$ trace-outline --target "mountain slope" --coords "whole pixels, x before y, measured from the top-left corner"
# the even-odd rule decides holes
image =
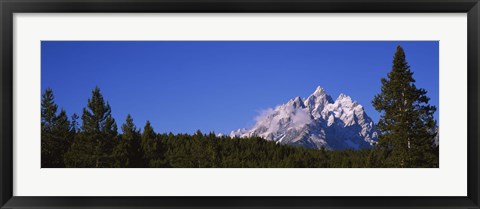
[[[289,145],[320,149],[322,147],[335,150],[344,149],[355,149],[370,148],[377,142],[377,133],[373,122],[361,105],[351,99],[349,96],[342,94],[334,101],[323,88],[318,87],[313,94],[304,99],[297,97],[284,104],[265,111],[257,118],[256,123],[251,129],[240,129],[231,132],[230,137],[242,137],[259,136],[267,140]]]

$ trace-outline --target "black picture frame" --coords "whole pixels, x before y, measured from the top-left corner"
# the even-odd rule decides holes
[[[1,65],[0,84],[1,109],[0,114],[1,121],[0,130],[1,139],[0,148],[0,205],[4,208],[188,208],[374,208],[479,208],[479,151],[478,134],[480,129],[478,125],[479,111],[479,64],[480,56],[479,35],[480,5],[478,0],[290,0],[139,0],[87,0],[83,1],[53,0],[0,0],[1,18],[1,50],[0,61]],[[260,12],[271,13],[392,13],[467,13],[468,23],[468,166],[468,195],[464,197],[313,197],[29,197],[13,196],[13,112],[14,107],[13,98],[13,13],[116,13],[152,13],[156,12],[175,13],[198,12],[227,13],[256,13]]]

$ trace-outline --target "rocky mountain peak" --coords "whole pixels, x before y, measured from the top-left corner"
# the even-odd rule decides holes
[[[318,149],[322,147],[329,149],[353,149],[370,148],[377,141],[377,135],[374,124],[364,111],[362,106],[355,102],[348,95],[342,94],[334,101],[332,99],[322,87],[318,86],[314,92],[304,100],[298,96],[290,100],[286,103],[264,112],[262,115],[258,116],[256,124],[251,129],[240,129],[231,133],[230,137],[243,137],[258,136],[279,143]]]

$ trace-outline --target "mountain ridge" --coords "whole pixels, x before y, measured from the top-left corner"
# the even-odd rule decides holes
[[[331,150],[354,149],[359,149],[370,148],[377,143],[377,133],[374,122],[366,113],[362,105],[355,101],[349,96],[342,93],[334,100],[328,95],[326,90],[319,85],[312,94],[303,99],[298,96],[281,105],[264,110],[256,119],[255,125],[248,129],[244,128],[235,130],[230,133],[230,137],[247,137],[258,136],[270,141],[274,141],[278,143],[317,149],[323,147]]]

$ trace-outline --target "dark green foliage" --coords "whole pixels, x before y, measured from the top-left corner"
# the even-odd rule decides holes
[[[115,121],[111,115],[111,109],[109,103],[105,102],[99,88],[97,86],[92,92],[92,96],[88,101],[87,108],[83,108],[81,132],[76,137],[66,156],[65,162],[67,166],[84,167],[110,167],[114,165],[114,160],[112,156],[113,149],[117,142],[117,127]]]
[[[53,91],[51,88],[47,88],[45,92],[42,96],[41,111],[41,121],[42,127],[46,130],[52,127],[53,127],[57,112],[59,106],[55,104],[54,98]]]
[[[309,168],[339,168],[343,167],[362,168],[367,166],[367,159],[372,150],[360,150],[328,151],[324,149],[318,150],[299,147],[294,147],[287,145],[281,145],[258,137],[244,138],[217,137],[213,132],[206,135],[197,133],[193,135],[183,134],[174,135],[172,134],[156,134],[152,132],[154,137],[150,139],[156,150],[155,152],[148,151],[144,151],[142,146],[141,153],[143,157],[143,161],[133,161],[131,157],[131,145],[129,142],[132,138],[126,136],[135,136],[139,132],[134,129],[130,129],[130,134],[122,134],[120,142],[115,148],[113,154],[113,158],[117,160],[111,165],[103,165],[106,167],[122,167],[126,168],[130,167],[173,168]],[[75,165],[67,163],[67,167],[89,167],[84,164],[80,164]],[[84,153],[83,157],[87,160],[94,157]],[[135,126],[129,126],[128,122],[124,125],[125,129]],[[145,132],[141,136],[145,136]]]
[[[79,167],[77,168],[91,167],[89,168],[97,167],[97,156],[95,152],[97,148],[97,143],[89,138],[85,133],[79,131],[74,138],[74,140],[67,153],[65,153],[64,161],[66,167]]]
[[[122,133],[119,138],[119,141],[115,147],[113,151],[114,167],[145,167],[144,163],[143,154],[140,142],[140,136],[141,138],[140,132],[133,123],[133,119],[130,114],[126,117],[126,122],[122,126]]]
[[[112,165],[103,164],[104,167],[122,167],[181,168],[354,168],[377,167],[385,167],[374,153],[379,151],[375,149],[330,151],[323,149],[317,150],[278,144],[258,137],[244,138],[231,138],[227,136],[217,137],[214,133],[204,134],[197,133],[193,135],[183,134],[156,134],[152,131],[149,135],[144,131],[141,137],[141,149],[142,161],[134,161],[131,154],[137,152],[132,150],[131,139],[140,133],[126,122],[123,129],[127,134],[121,134],[120,142],[115,148],[112,154],[115,161]],[[83,153],[78,153],[86,161],[94,159],[85,149]],[[67,167],[90,167],[84,164],[72,164],[66,163]],[[371,162],[372,155],[376,157],[376,165]],[[150,142],[153,146],[144,146]]]
[[[147,166],[152,167],[166,167],[166,163],[164,155],[165,150],[161,143],[159,143],[159,141],[155,132],[149,121],[147,121],[144,127],[143,132],[141,135],[141,149],[143,153],[143,160],[146,164]]]
[[[42,96],[41,111],[41,130],[42,134],[41,139],[41,148],[42,152],[41,161],[42,167],[52,167],[52,164],[59,164],[57,163],[52,163],[54,158],[60,158],[56,156],[60,151],[61,143],[54,140],[54,136],[53,129],[57,112],[58,106],[55,104],[52,90],[49,87]]]
[[[48,168],[53,167],[64,167],[64,163],[63,160],[64,154],[70,145],[74,135],[71,131],[71,125],[66,113],[63,108],[57,116],[58,106],[55,104],[53,92],[50,88],[47,88],[45,92],[42,96],[41,111],[41,147],[42,151],[41,160],[42,167]]]
[[[384,158],[383,164],[388,167],[438,167],[438,157],[435,153],[437,148],[434,147],[432,141],[436,135],[435,131],[436,123],[433,117],[436,108],[428,104],[429,99],[426,95],[427,91],[416,87],[412,72],[406,60],[405,54],[402,48],[398,46],[394,57],[392,70],[387,77],[381,79],[382,86],[380,94],[376,95],[372,103],[375,109],[381,113],[381,117],[377,125],[377,129],[381,133],[379,136],[379,147]],[[375,155],[370,162],[376,164]]]

